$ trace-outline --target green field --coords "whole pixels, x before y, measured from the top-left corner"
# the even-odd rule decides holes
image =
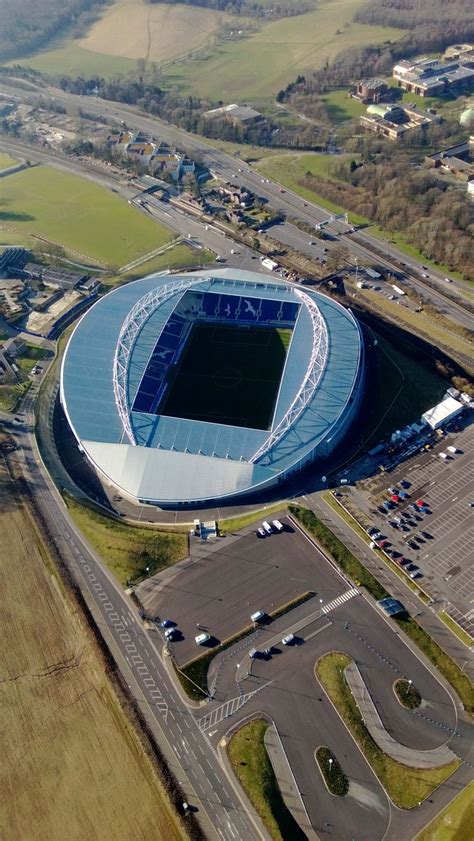
[[[464,841],[474,838],[474,782],[471,782],[461,793],[457,795],[445,809],[426,827],[416,837],[413,841]]]
[[[322,100],[326,106],[331,121],[338,123],[361,116],[366,113],[367,105],[362,104],[359,100],[347,96],[347,90],[337,89],[321,97]]]
[[[352,160],[356,155],[338,155],[336,160],[333,156],[316,153],[287,153],[264,158],[253,166],[264,176],[285,186],[309,201],[312,201],[334,213],[344,213],[346,209],[316,194],[311,190],[300,185],[299,181],[309,172],[329,180],[337,180],[334,171],[344,160]],[[349,212],[349,218],[353,224],[370,224],[366,218],[355,213]]]
[[[218,326],[198,323],[194,328],[160,413],[165,415],[250,428],[268,429],[271,423],[279,385],[291,336],[291,331],[272,328],[243,329],[235,326]]]
[[[7,229],[8,233],[26,237],[39,236],[62,246],[74,256],[110,267],[119,267],[163,245],[172,238],[171,233],[163,226],[156,223],[115,195],[88,180],[47,167],[38,166],[13,175],[3,180],[0,204],[0,222]]]
[[[0,172],[18,164],[18,161],[11,157],[7,154],[0,152]]]
[[[273,95],[301,73],[308,73],[333,60],[335,56],[346,48],[397,40],[403,35],[402,30],[387,27],[371,26],[352,22],[354,15],[363,4],[364,0],[322,0],[315,9],[307,14],[285,18],[266,24],[252,36],[216,46],[206,52],[198,53],[195,59],[184,62],[175,62],[168,77],[170,81],[189,91],[215,100],[240,101]]]

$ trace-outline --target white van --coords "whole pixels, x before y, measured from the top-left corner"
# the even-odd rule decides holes
[[[263,620],[265,616],[265,612],[261,610],[258,610],[251,615],[250,618],[253,623],[257,623],[262,621]]]
[[[263,521],[262,526],[265,531],[267,535],[270,535],[274,532],[273,531],[270,525],[267,521]]]
[[[282,643],[285,645],[290,645],[294,642],[295,638],[294,634],[291,633],[282,638]]]
[[[284,528],[282,523],[278,520],[276,519],[272,521],[272,526],[275,531],[279,533],[283,532]]]
[[[199,645],[203,645],[209,641],[211,637],[208,633],[201,633],[195,637],[195,643]]]

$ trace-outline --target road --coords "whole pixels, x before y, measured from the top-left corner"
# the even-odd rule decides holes
[[[184,800],[197,809],[197,815],[208,838],[235,841],[239,839],[260,839],[262,835],[252,816],[246,813],[237,794],[226,776],[216,751],[199,728],[193,711],[185,704],[177,691],[162,657],[162,640],[158,633],[144,629],[136,608],[77,529],[39,457],[33,429],[35,401],[38,387],[35,383],[22,404],[22,424],[12,423],[12,417],[1,413],[0,420],[7,421],[18,447],[15,454],[32,494],[62,557],[73,575],[134,697],[153,732],[169,766],[182,787]]]
[[[57,103],[75,111],[79,108],[112,124],[125,122],[130,128],[141,129],[160,136],[165,142],[186,150],[189,155],[198,155],[204,164],[218,177],[247,187],[268,201],[273,208],[310,225],[315,225],[330,218],[330,214],[313,202],[307,202],[291,191],[283,188],[276,183],[263,178],[240,160],[208,144],[205,139],[159,120],[140,113],[133,107],[92,97],[84,97],[64,92],[59,89],[45,86],[36,93],[22,91],[3,80],[0,84],[0,91],[34,105],[40,96],[51,96]],[[390,270],[399,270],[392,260],[403,263],[408,282],[436,305],[448,316],[465,328],[472,329],[472,315],[463,308],[462,294],[466,291],[466,285],[456,280],[449,285],[449,292],[459,296],[459,301],[452,301],[442,293],[447,290],[443,272],[430,270],[430,277],[436,288],[431,288],[419,280],[420,266],[415,260],[398,251],[394,245],[383,241],[379,242],[362,231],[357,231],[357,243],[350,233],[351,227],[341,220],[332,223],[326,228],[331,234],[332,242],[328,244],[330,248],[341,244],[347,247],[350,255],[350,261],[363,260],[370,264],[374,262],[373,248],[374,244],[387,255],[384,259],[376,257],[374,261]],[[287,222],[271,230],[274,236],[285,236],[284,242],[291,247],[297,248],[300,243],[300,231]],[[37,158],[36,147],[29,147],[29,154]],[[79,164],[75,161],[75,168],[71,171],[78,171]],[[1,145],[6,148],[2,137]],[[314,251],[304,252],[314,255]]]

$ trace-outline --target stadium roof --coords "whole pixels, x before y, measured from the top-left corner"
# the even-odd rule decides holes
[[[297,420],[266,446],[271,432],[284,425],[312,359],[313,327],[310,311],[303,303],[298,288],[273,278],[232,269],[217,269],[204,274],[153,275],[120,287],[102,298],[84,315],[73,333],[64,357],[61,375],[61,400],[73,432],[91,461],[110,481],[132,497],[170,504],[222,498],[249,492],[275,482],[277,477],[292,469],[321,444],[330,441],[351,401],[361,363],[361,340],[358,326],[351,313],[326,296],[304,290],[316,305],[328,331],[327,355],[313,394],[298,414]],[[271,431],[130,411],[128,431],[119,410],[114,387],[114,362],[122,325],[137,302],[168,285],[171,293],[148,316],[139,329],[128,358],[124,403],[131,406],[157,338],[172,315],[183,309],[187,291],[182,288],[187,282],[192,293],[245,297],[245,301],[288,301],[298,305],[296,320],[277,399]]]

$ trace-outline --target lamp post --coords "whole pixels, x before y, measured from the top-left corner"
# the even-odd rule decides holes
[[[329,773],[331,773],[333,762],[334,761],[333,758],[329,758],[328,760],[329,764]]]

